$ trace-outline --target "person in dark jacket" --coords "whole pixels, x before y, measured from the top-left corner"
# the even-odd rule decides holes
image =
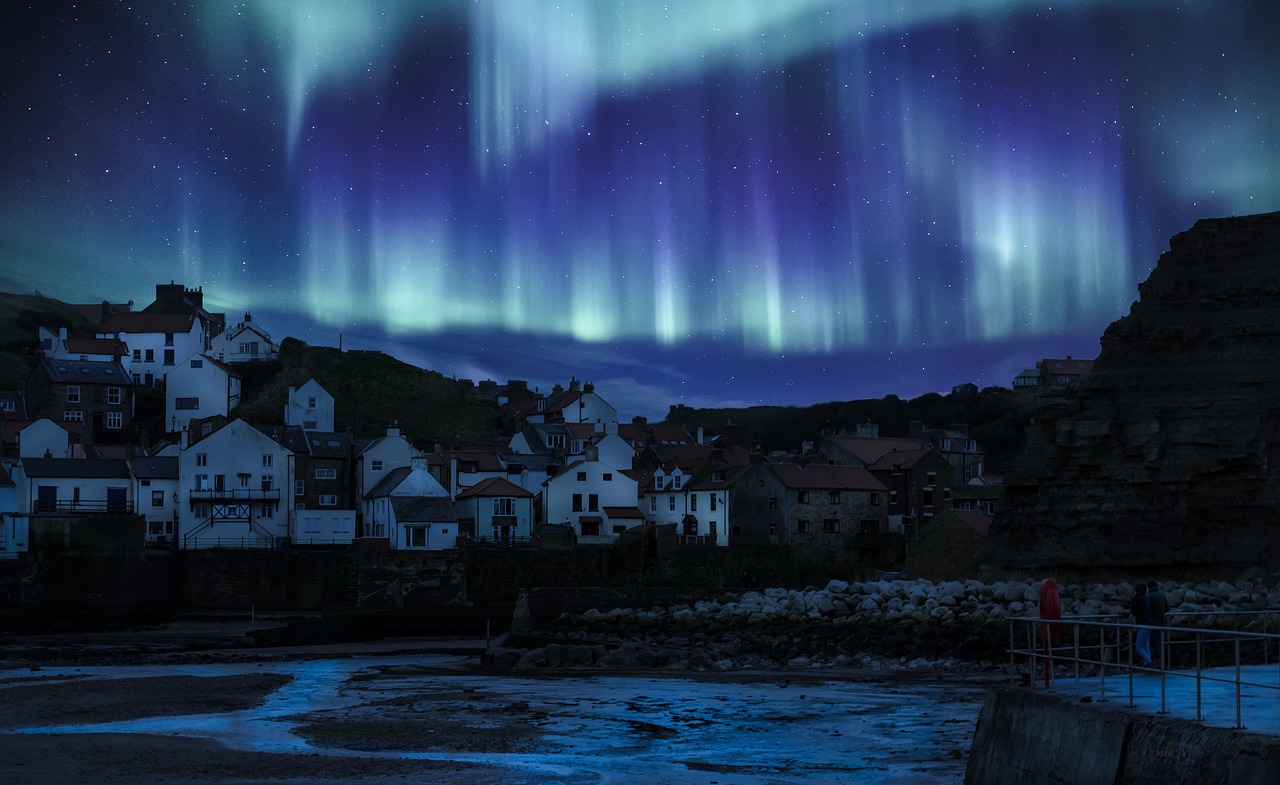
[[[1134,655],[1141,666],[1148,667],[1151,663],[1151,656],[1149,642],[1151,632],[1150,627],[1152,623],[1146,585],[1139,581],[1131,598],[1129,608],[1133,623],[1139,626],[1134,647]]]
[[[1149,641],[1154,667],[1161,668],[1163,664],[1163,650],[1161,645],[1162,637],[1160,628],[1167,625],[1166,614],[1169,609],[1169,603],[1167,597],[1159,588],[1156,580],[1149,580],[1147,586],[1147,596],[1150,619],[1153,628]]]

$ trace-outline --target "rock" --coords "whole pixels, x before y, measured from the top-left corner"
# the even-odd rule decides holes
[[[1139,286],[1140,300],[1101,337],[1102,349],[1091,371],[1071,388],[1038,396],[1035,428],[1030,431],[1023,454],[1005,470],[1005,507],[979,557],[982,562],[1010,574],[1136,572],[1178,565],[1183,574],[1241,574],[1252,579],[1280,569],[1280,544],[1274,536],[1274,511],[1280,507],[1280,462],[1274,461],[1280,432],[1280,284],[1275,261],[1280,252],[1280,212],[1201,221],[1173,239],[1150,276]]]

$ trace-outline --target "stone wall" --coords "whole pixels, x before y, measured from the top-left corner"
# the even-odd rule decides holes
[[[1092,371],[1067,392],[1038,398],[1038,423],[1028,435],[1027,451],[1005,473],[1006,494],[982,557],[990,575],[1052,573],[1064,576],[1159,574],[1163,577],[1230,576],[1254,565],[1280,569],[1280,423],[1280,212],[1263,215],[1198,221],[1192,229],[1174,237],[1154,272],[1140,287],[1141,300],[1102,336],[1102,350]]]

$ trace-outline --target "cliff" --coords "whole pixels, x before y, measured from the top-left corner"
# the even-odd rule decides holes
[[[1233,575],[1252,566],[1280,570],[1280,214],[1202,220],[1173,238],[1129,314],[1107,328],[1094,370],[1065,393],[1039,398],[1037,425],[1030,431],[1025,451],[1006,471],[1006,503],[996,520],[981,560],[996,572],[1054,575],[1122,574],[1141,576]]]

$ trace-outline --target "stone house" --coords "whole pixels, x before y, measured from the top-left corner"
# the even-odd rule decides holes
[[[30,415],[34,420],[42,417],[70,423],[82,423],[93,442],[116,443],[127,441],[132,436],[133,416],[133,388],[130,378],[118,362],[45,359],[36,365],[27,381],[25,396]]]

